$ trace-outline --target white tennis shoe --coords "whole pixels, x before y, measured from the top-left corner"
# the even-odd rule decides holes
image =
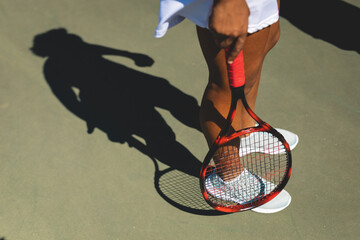
[[[275,137],[271,133],[265,132],[255,132],[246,137],[240,139],[239,154],[240,157],[256,152],[259,152],[272,155],[285,153],[285,149],[282,143]],[[281,129],[275,129],[283,135],[285,139],[288,143],[291,150],[295,148],[299,140],[297,135],[289,131]]]
[[[230,181],[225,181],[219,177],[216,173],[211,174],[205,181],[205,187],[207,192],[212,196],[226,201],[230,201],[241,204],[245,204],[257,199],[271,192],[275,187],[275,185],[252,173],[245,169],[244,169],[242,173],[234,179]]]
[[[253,211],[259,213],[275,213],[283,210],[290,205],[292,199],[290,194],[284,189],[275,197],[275,198],[268,202],[258,207],[251,209]],[[296,134],[286,130],[278,128],[276,128],[277,131],[283,135],[285,139],[288,143],[291,151],[292,150],[297,146],[297,145],[299,141],[299,137]]]

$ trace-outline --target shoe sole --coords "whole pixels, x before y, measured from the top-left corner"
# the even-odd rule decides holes
[[[292,199],[290,195],[286,190],[282,190],[279,195],[267,203],[264,204],[258,207],[251,209],[253,211],[258,213],[262,213],[269,214],[279,212],[283,210],[289,206],[291,202]]]

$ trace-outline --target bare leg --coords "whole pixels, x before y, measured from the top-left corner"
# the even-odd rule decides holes
[[[209,70],[209,81],[204,93],[201,105],[200,114],[200,121],[203,132],[209,146],[214,142],[224,123],[229,110],[231,99],[231,93],[227,75],[227,69],[224,50],[219,48],[215,43],[209,30],[197,27],[198,38]],[[279,23],[276,23],[247,37],[243,50],[244,56],[246,84],[245,87],[245,95],[250,107],[254,109],[258,90],[262,66],[265,57],[267,53],[277,42],[280,34]],[[232,125],[233,130],[237,130],[248,127],[254,126],[254,121],[247,113],[240,102],[238,102],[237,113]],[[225,148],[238,150],[239,142],[232,142]],[[225,181],[234,177],[221,176]],[[238,174],[243,170],[240,168]],[[219,149],[219,151],[224,151],[224,149]]]

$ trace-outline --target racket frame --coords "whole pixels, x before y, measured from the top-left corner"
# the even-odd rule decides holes
[[[231,103],[229,112],[224,125],[221,130],[215,141],[211,146],[203,162],[200,174],[200,187],[203,195],[208,204],[218,211],[227,212],[236,212],[249,210],[258,206],[265,204],[277,196],[285,186],[290,178],[292,165],[291,153],[289,145],[283,136],[276,130],[267,123],[260,119],[252,110],[247,103],[244,91],[244,85],[237,87],[230,86],[231,92]],[[282,182],[278,185],[268,194],[253,202],[253,201],[243,204],[239,204],[229,207],[216,204],[209,199],[209,193],[206,191],[205,186],[206,173],[208,172],[208,165],[216,151],[224,144],[238,137],[255,132],[269,132],[280,140],[284,145],[288,158],[286,171]],[[246,111],[259,125],[255,127],[251,127],[239,130],[229,135],[230,129],[236,112],[237,102],[240,99]]]

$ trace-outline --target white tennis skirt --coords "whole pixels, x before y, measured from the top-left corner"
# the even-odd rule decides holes
[[[160,0],[159,17],[159,22],[155,32],[155,37],[160,38],[164,36],[168,29],[178,24],[186,18],[188,19],[197,25],[204,28],[208,28],[208,21],[211,11],[213,0]],[[253,33],[262,29],[278,21],[279,17],[278,5],[276,0],[246,0],[250,11],[248,30],[248,33]]]

